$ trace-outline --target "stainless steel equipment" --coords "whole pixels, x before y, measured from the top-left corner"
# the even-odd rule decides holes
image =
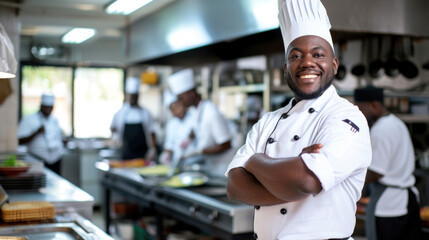
[[[253,212],[253,207],[236,201],[229,200],[226,196],[226,179],[215,178],[211,178],[207,184],[197,187],[185,188],[174,188],[156,185],[149,179],[139,176],[134,169],[111,169],[98,165],[97,168],[103,171],[102,184],[106,190],[105,195],[106,202],[105,206],[110,206],[110,191],[118,192],[122,195],[135,199],[141,205],[154,209],[158,212],[195,226],[199,228],[210,232],[214,235],[223,239],[248,239],[252,232]],[[105,207],[106,225],[107,230],[110,223],[109,209]]]

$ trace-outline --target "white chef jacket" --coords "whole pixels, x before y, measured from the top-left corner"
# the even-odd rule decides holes
[[[323,146],[319,153],[301,155],[305,164],[318,178],[323,188],[321,192],[298,201],[270,206],[255,207],[254,224],[254,231],[258,238],[263,240],[284,239],[313,239],[344,238],[352,235],[355,224],[356,203],[360,198],[367,168],[371,160],[371,149],[369,131],[366,119],[356,106],[338,96],[334,86],[330,86],[319,98],[310,100],[303,100],[299,102],[291,109],[292,101],[287,106],[276,111],[265,114],[258,123],[256,123],[248,134],[245,145],[240,148],[230,164],[226,173],[232,168],[243,167],[248,159],[255,153],[266,153],[269,157],[276,158],[296,157],[300,154],[303,148],[320,142]],[[283,113],[288,113],[288,118],[282,118]]]
[[[385,185],[396,186],[401,188],[396,188],[388,187],[381,195],[376,205],[375,215],[379,217],[395,217],[407,214],[408,194],[407,188],[413,186],[415,182],[415,178],[413,174],[415,167],[415,158],[413,146],[409,132],[405,124],[392,113],[377,120],[372,127],[370,131],[373,155],[371,164],[368,169],[383,175],[379,182]],[[418,194],[417,189],[413,187],[414,192]]]
[[[196,109],[194,108],[189,109],[189,111],[197,111],[194,113],[194,121],[196,121],[194,125],[194,132],[196,136],[197,142],[197,148],[201,150],[207,147],[223,143],[231,140],[231,135],[226,121],[224,117],[217,108],[211,101],[207,100],[201,100]]]
[[[181,155],[186,153],[195,149],[196,141],[192,141],[186,149],[182,149],[181,146],[182,142],[186,140],[189,136],[194,126],[194,118],[193,114],[196,111],[188,111],[183,119],[180,119],[176,117],[172,117],[167,123],[166,128],[166,135],[164,143],[164,149],[168,149],[173,151],[173,160]]]
[[[18,138],[28,137],[33,134],[44,124],[44,133],[36,135],[27,145],[28,152],[45,161],[50,164],[57,162],[64,155],[63,135],[62,131],[57,120],[54,116],[50,115],[46,118],[43,115],[39,110],[39,112],[29,115],[23,118],[20,122],[18,128]]]
[[[125,124],[128,123],[130,124],[141,123],[144,130],[146,136],[146,140],[148,147],[153,146],[151,134],[154,133],[154,122],[152,116],[149,111],[142,107],[133,107],[128,104],[130,103],[124,103],[122,107],[115,114],[111,123],[111,128],[115,128],[117,130],[112,137],[117,141],[119,146],[122,146],[123,133]]]

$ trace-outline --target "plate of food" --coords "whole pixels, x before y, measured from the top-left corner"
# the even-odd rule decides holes
[[[175,175],[169,179],[161,183],[163,184],[160,185],[176,188],[190,187],[199,186],[204,184],[208,182],[209,178],[207,176],[200,172],[182,172],[182,173]]]
[[[154,166],[149,166],[138,168],[136,169],[137,173],[143,176],[148,176],[146,177],[153,176],[166,176],[170,170],[171,169],[170,166],[162,165],[152,165]]]
[[[22,160],[20,160],[16,159],[16,155],[11,155],[8,159],[0,161],[0,173],[6,176],[15,176],[28,171],[30,167],[29,163]]]

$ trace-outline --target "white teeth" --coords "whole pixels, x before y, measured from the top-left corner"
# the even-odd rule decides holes
[[[301,75],[300,78],[303,79],[315,78],[318,76],[316,75]]]

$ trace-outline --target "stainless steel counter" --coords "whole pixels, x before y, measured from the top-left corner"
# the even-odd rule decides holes
[[[174,188],[157,185],[151,178],[144,178],[138,174],[135,169],[124,169],[118,168],[110,169],[108,165],[102,162],[97,162],[97,168],[102,171],[102,184],[105,190],[104,200],[105,200],[104,208],[106,219],[106,230],[110,224],[110,215],[109,211],[111,191],[120,193],[122,196],[126,196],[137,201],[141,205],[156,210],[161,217],[164,214],[202,229],[210,232],[215,236],[225,239],[248,239],[252,235],[253,207],[239,202],[227,199],[226,194],[226,181],[219,181],[219,179],[210,179],[208,183],[200,187],[184,188]],[[157,238],[162,239],[162,231],[159,231]],[[215,192],[215,194],[210,194],[210,192]]]
[[[8,191],[9,198],[10,202],[23,201],[48,201],[54,204],[57,212],[76,212],[88,219],[91,220],[93,216],[93,204],[94,198],[87,193],[56,174],[50,170],[45,168],[43,171],[46,175],[46,187],[38,190],[40,191]]]

